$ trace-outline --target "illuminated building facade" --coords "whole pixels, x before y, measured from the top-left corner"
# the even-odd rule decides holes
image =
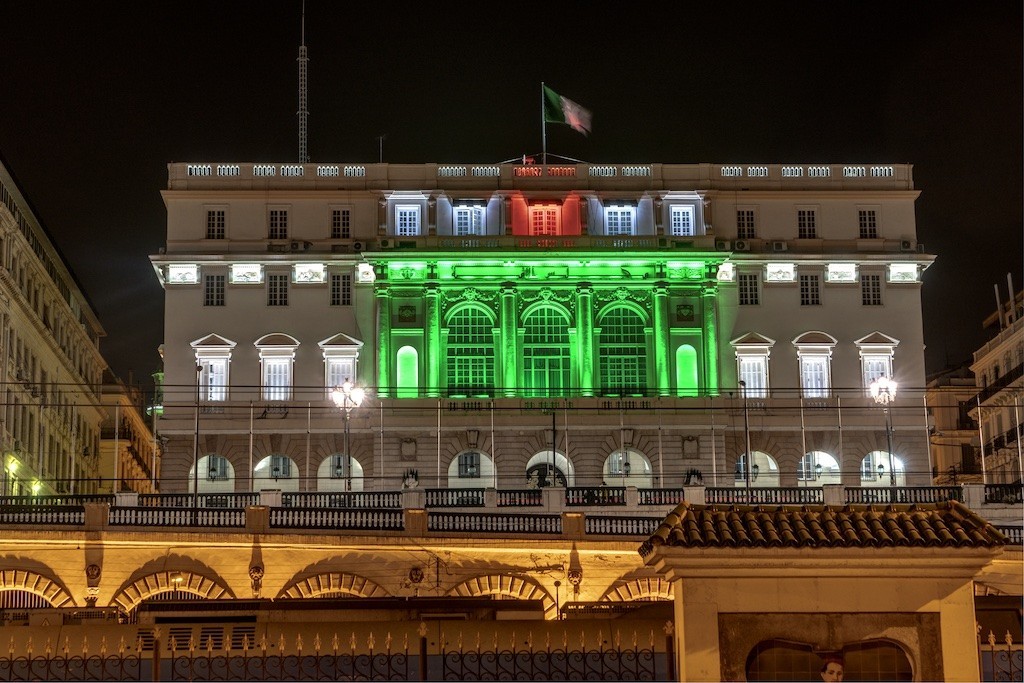
[[[160,447],[154,436],[143,394],[138,389],[108,376],[102,388],[102,402],[107,414],[101,426],[101,437],[98,469],[101,474],[101,483],[98,493],[113,493],[131,491],[138,493],[157,493]]]
[[[0,394],[4,398],[0,417],[0,447],[2,451],[2,495],[16,495],[95,492],[97,488],[100,425],[103,415],[98,391],[106,364],[99,353],[99,339],[105,335],[94,310],[6,165],[0,159]]]
[[[916,243],[912,171],[909,165],[525,165],[183,164],[169,165],[167,245],[152,260],[166,292],[164,413],[159,432],[169,438],[164,470],[165,490],[240,491],[279,488],[286,491],[383,490],[418,484],[443,488],[621,484],[641,489],[677,486],[698,476],[708,484],[758,487],[927,483],[930,479],[920,298],[921,275],[932,259]],[[330,401],[329,391],[347,378],[367,390],[369,398],[344,419],[351,431],[350,453],[343,452],[342,414]],[[869,383],[881,376],[897,380],[901,392],[885,413],[868,396]]]

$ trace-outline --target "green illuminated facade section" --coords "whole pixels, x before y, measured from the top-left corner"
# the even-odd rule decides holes
[[[621,252],[529,253],[422,252],[409,250],[365,255],[375,270],[374,296],[377,309],[379,394],[383,397],[457,397],[702,396],[718,394],[717,271],[724,258],[719,254],[664,255],[657,252],[631,253],[626,260]]]

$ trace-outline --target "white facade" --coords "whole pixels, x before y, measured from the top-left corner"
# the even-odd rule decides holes
[[[932,260],[917,243],[910,165],[388,165],[211,163],[169,165],[167,246],[152,260],[166,292],[164,434],[170,438],[164,469],[166,490],[265,487],[248,476],[268,457],[288,458],[292,482],[277,480],[275,488],[324,489],[324,464],[343,454],[342,417],[326,393],[348,369],[372,399],[350,415],[351,453],[371,489],[396,489],[411,469],[430,485],[457,486],[459,455],[478,452],[492,479],[479,485],[522,486],[525,472],[545,453],[568,484],[600,484],[614,453],[635,448],[647,460],[651,487],[678,485],[687,470],[698,469],[707,483],[731,486],[750,433],[750,450],[763,478],[753,485],[794,486],[808,454],[823,453],[840,465],[836,478],[849,486],[884,486],[895,466],[900,484],[928,483],[930,476],[920,295],[921,276]],[[530,394],[553,400],[528,401],[523,382],[562,380],[530,378],[525,317],[544,301],[562,302],[569,313],[564,390]],[[617,297],[638,316],[644,389],[609,395],[600,336],[611,329],[600,308]],[[456,332],[448,327],[455,305],[482,310],[488,360],[457,367]],[[883,410],[868,397],[867,383],[884,374],[900,385],[889,435]],[[231,464],[233,482],[206,478],[201,459],[215,455]],[[500,389],[452,390],[461,373],[490,377]],[[681,380],[688,362],[693,365],[693,388]],[[517,303],[499,304],[501,283]],[[500,377],[510,363],[519,368],[503,386]],[[747,374],[745,403],[739,390],[740,368]],[[580,313],[593,299],[593,315]]]
[[[103,412],[99,398],[99,388],[106,365],[99,352],[99,340],[104,334],[94,311],[5,165],[0,164],[0,333],[0,385],[4,396],[0,440],[3,450],[3,490],[5,495],[97,492],[100,485],[97,461]]]

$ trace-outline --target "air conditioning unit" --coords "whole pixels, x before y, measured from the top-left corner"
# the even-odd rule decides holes
[[[914,243],[910,240],[902,240],[900,243],[900,251],[905,252],[910,252],[915,251]]]
[[[734,242],[734,249],[737,251],[750,251],[751,245],[750,240],[738,240]]]
[[[292,240],[289,244],[290,251],[295,252],[302,250],[303,245],[302,241]]]
[[[924,244],[919,242],[917,245],[917,252],[920,253],[926,253],[926,249]]]
[[[731,242],[727,240],[715,240],[715,249],[721,251],[727,251],[731,250],[732,246]]]
[[[388,239],[380,239],[378,243],[379,244],[379,248],[384,249],[388,249],[392,247],[392,241]]]
[[[788,243],[785,241],[774,241],[771,243],[772,251],[777,252],[784,252],[788,250]]]
[[[352,243],[352,250],[356,252],[360,252],[364,251],[365,247],[364,243],[360,241],[356,241]]]

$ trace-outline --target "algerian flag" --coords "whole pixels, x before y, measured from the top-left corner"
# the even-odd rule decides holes
[[[544,84],[544,120],[548,122],[563,123],[568,125],[575,130],[587,136],[592,128],[592,113],[575,102],[558,94]]]

